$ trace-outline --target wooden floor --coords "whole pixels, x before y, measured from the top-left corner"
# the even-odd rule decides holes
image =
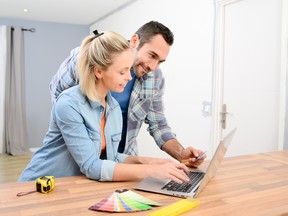
[[[20,156],[0,155],[0,183],[16,182],[18,179],[21,173],[26,166],[30,160],[32,156],[32,153],[29,153],[29,154],[21,156]]]

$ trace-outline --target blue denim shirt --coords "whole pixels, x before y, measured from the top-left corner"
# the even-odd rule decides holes
[[[81,92],[78,85],[66,90],[59,96],[51,111],[51,117],[49,129],[45,137],[43,146],[33,155],[32,159],[21,175],[18,181],[32,181],[39,177],[47,175],[52,175],[56,177],[60,177],[81,175],[85,175],[89,178],[101,181],[111,181],[113,176],[115,166],[117,162],[123,162],[128,155],[117,152],[122,130],[122,116],[120,107],[117,101],[112,97],[110,93],[107,96],[105,133],[106,141],[106,148],[107,160],[100,159],[102,140],[101,141],[100,124],[104,108],[100,103],[91,101],[85,96]]]

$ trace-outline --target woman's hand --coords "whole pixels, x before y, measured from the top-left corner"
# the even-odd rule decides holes
[[[158,164],[152,164],[147,167],[147,176],[150,177],[161,179],[170,179],[178,183],[186,182],[190,182],[190,180],[188,176],[186,175],[189,173],[189,169],[182,163],[176,162],[172,162],[172,161],[164,163],[161,163],[161,159]]]

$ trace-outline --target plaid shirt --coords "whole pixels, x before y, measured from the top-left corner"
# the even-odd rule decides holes
[[[126,139],[126,143],[124,151],[125,154],[134,155],[138,154],[137,145],[137,141],[136,139],[144,121],[148,126],[147,130],[154,139],[159,148],[167,141],[176,137],[174,133],[173,134],[168,124],[164,112],[164,106],[163,102],[164,86],[165,81],[161,71],[159,68],[155,71],[147,74],[140,78],[137,78],[135,82],[131,93],[128,110],[127,132]],[[71,51],[70,56],[63,62],[55,75],[54,75],[50,84],[50,91],[52,98],[52,102],[54,102],[60,93],[66,89],[79,83],[78,82],[75,72],[76,64],[79,51],[79,47]]]

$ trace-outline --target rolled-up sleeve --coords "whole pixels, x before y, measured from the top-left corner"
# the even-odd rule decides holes
[[[116,162],[109,160],[105,160],[102,162],[101,177],[100,181],[112,181],[114,173],[114,170],[117,162],[122,164],[129,155],[125,154],[122,154],[118,153],[117,155]]]
[[[105,160],[102,162],[101,173],[101,179],[100,177],[99,181],[112,181],[114,173],[115,165],[116,167],[116,162],[109,160]]]

